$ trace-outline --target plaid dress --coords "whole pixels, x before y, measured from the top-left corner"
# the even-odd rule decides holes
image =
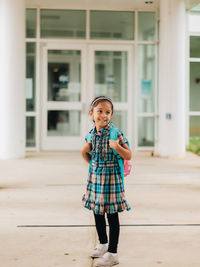
[[[119,167],[117,158],[114,154],[112,149],[109,147],[110,131],[112,124],[110,121],[106,127],[101,129],[100,131],[96,132],[96,128],[90,131],[92,134],[92,144],[91,159],[92,161],[89,167],[89,171],[87,183],[86,193],[84,194],[82,199],[84,207],[90,210],[93,210],[95,214],[104,214],[105,212],[111,214],[116,212],[120,212],[124,210],[130,210],[130,207],[125,198],[124,188],[123,187],[120,167]],[[118,134],[119,144],[122,145],[128,142],[121,130],[119,130]]]

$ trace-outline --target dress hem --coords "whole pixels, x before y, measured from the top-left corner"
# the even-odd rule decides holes
[[[127,202],[126,200],[122,200],[121,202],[117,203],[102,204],[96,203],[96,204],[92,201],[91,200],[83,199],[82,201],[85,208],[89,210],[94,210],[92,211],[96,214],[102,215],[106,214],[104,213],[111,214],[118,212],[122,212],[126,210],[128,211],[132,209],[131,208]]]

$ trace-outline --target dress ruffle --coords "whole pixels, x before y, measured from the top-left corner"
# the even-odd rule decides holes
[[[95,203],[95,202],[91,200],[86,198],[84,193],[82,200],[83,206],[89,210],[93,210],[95,214],[103,215],[105,213],[112,214],[117,212],[121,212],[125,210],[130,210],[131,208],[127,201],[124,198],[122,201],[114,203],[110,202],[112,203],[105,204]]]

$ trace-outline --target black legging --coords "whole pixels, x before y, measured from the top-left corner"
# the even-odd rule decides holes
[[[117,253],[117,248],[119,237],[120,227],[119,222],[118,213],[113,213],[115,214],[107,214],[108,224],[109,222],[109,243],[108,252],[115,253]],[[98,234],[99,240],[101,244],[105,244],[108,243],[108,240],[106,230],[106,226],[105,215],[100,215],[94,214],[95,219],[96,229]]]

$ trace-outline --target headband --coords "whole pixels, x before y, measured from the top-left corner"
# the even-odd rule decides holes
[[[97,98],[92,101],[91,106],[92,108],[97,101],[102,101],[100,100],[105,101],[103,100],[110,102],[111,104],[112,105],[113,105],[112,100],[110,98],[102,96],[101,96]]]

